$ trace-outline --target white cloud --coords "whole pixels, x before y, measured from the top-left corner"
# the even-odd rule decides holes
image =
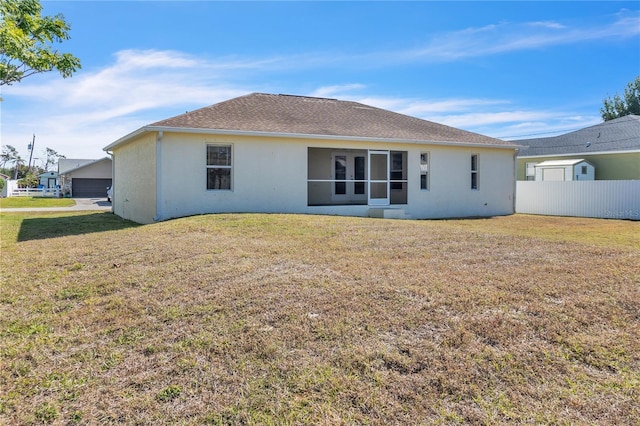
[[[348,55],[337,52],[307,53],[292,56],[246,57],[231,56],[213,58],[201,57],[178,51],[158,50],[123,50],[114,54],[113,61],[102,68],[84,69],[70,79],[44,75],[3,89],[2,143],[24,146],[33,133],[37,133],[39,146],[48,146],[67,156],[95,158],[104,155],[101,148],[143,125],[195,108],[208,105],[254,91],[272,91],[269,75],[285,75],[313,69],[365,66],[369,68],[397,66],[412,62],[455,61],[459,59],[604,39],[636,37],[640,34],[640,17],[637,11],[623,11],[615,15],[611,23],[588,27],[552,21],[537,21],[525,23],[500,23],[435,35],[421,49],[375,52]],[[370,86],[357,82],[322,85],[309,93],[313,96],[347,99],[494,136],[513,136],[579,128],[599,121],[599,117],[587,116],[572,120],[575,112],[539,111],[512,104],[512,100],[468,98],[437,99],[384,97],[372,92]],[[303,81],[287,86],[278,85],[276,90],[294,92],[307,83]]]
[[[525,24],[534,27],[540,27],[552,29],[563,29],[567,28],[566,26],[557,22],[551,21],[539,21],[535,22],[532,22]]]
[[[593,26],[572,26],[550,21],[546,22],[541,21],[520,23],[511,23],[507,22],[475,28],[468,28],[463,30],[439,34],[431,38],[423,48],[408,51],[404,51],[394,55],[400,60],[411,61],[423,60],[432,62],[453,61],[466,58],[492,55],[509,52],[534,49],[557,45],[563,45],[587,42],[597,40],[622,37],[627,38],[636,36],[640,34],[640,15],[636,12],[622,10],[617,16],[615,22]]]
[[[335,85],[319,87],[309,94],[309,96],[318,97],[342,97],[354,91],[361,90],[367,87],[363,84],[343,84],[341,85]]]
[[[27,80],[6,90],[4,106],[5,118],[3,122],[2,143],[17,144],[26,134],[37,133],[39,143],[53,148],[62,154],[73,157],[92,158],[103,156],[102,148],[122,136],[148,123],[182,113],[186,110],[211,104],[247,93],[246,89],[232,85],[225,73],[225,69],[235,69],[249,66],[247,62],[213,63],[181,52],[148,50],[144,51],[128,50],[116,53],[114,62],[101,69],[80,72],[70,79],[60,79],[55,76],[43,76],[39,79]]]
[[[350,100],[443,124],[499,138],[520,139],[564,133],[597,124],[602,121],[599,116],[576,116],[574,111],[539,110],[515,108],[511,101],[498,99],[462,98],[440,99],[425,99],[371,96],[355,93],[367,88],[364,84],[350,84],[320,87],[313,94],[330,94],[340,99]]]
[[[92,72],[82,72],[68,80],[55,79],[43,84],[30,84],[26,82],[15,92],[15,96],[34,98],[67,107],[81,107],[103,112],[106,118],[133,113],[137,111],[168,105],[193,104],[205,103],[222,96],[238,93],[242,90],[234,90],[227,82],[222,89],[215,83],[217,79],[225,75],[221,72],[211,72],[212,65],[205,61],[180,52],[147,50],[143,51],[128,50],[116,53],[116,61],[102,69]]]

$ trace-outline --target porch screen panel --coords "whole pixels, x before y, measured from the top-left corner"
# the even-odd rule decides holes
[[[366,150],[309,147],[307,162],[307,202],[309,206],[367,205],[368,166]]]
[[[365,194],[365,182],[364,182],[366,178],[365,173],[365,156],[355,156],[354,159],[354,176],[356,181],[354,184],[354,194]]]
[[[386,199],[387,197],[387,190],[388,184],[385,182],[371,182],[370,186],[371,192],[371,198],[374,199]]]
[[[372,154],[370,158],[371,180],[387,181],[388,175],[387,166],[388,160],[386,155]]]
[[[369,204],[374,205],[389,205],[389,153],[383,151],[377,152],[369,151]]]
[[[346,171],[347,167],[346,160],[346,156],[335,156],[335,190],[335,194],[341,195],[346,194]]]
[[[391,189],[390,198],[390,204],[407,204],[407,189],[408,185],[407,174],[407,151],[390,151],[390,163],[391,167],[390,172],[390,191]]]

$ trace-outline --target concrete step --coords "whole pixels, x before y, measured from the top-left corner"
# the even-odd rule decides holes
[[[369,208],[368,216],[374,218],[397,219],[410,219],[410,216],[405,213],[404,209],[396,208]]]

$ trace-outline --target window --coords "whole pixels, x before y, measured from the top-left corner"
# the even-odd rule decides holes
[[[421,190],[429,190],[429,153],[424,152],[420,154],[420,186]]]
[[[587,173],[587,166],[581,166],[581,173],[582,175],[586,175]]]
[[[406,179],[404,176],[404,158],[407,152],[394,151],[390,151],[391,159],[391,171],[390,169],[391,190],[403,190],[403,183],[397,181],[405,181]]]
[[[525,176],[525,180],[530,181],[536,180],[535,179],[535,165],[538,163],[532,162],[527,162],[525,166],[526,168]]]
[[[473,154],[472,156],[471,154],[471,189],[474,190],[478,190],[479,188],[479,167],[478,156],[477,154]]]
[[[230,145],[207,145],[207,190],[230,190],[231,188],[232,151]]]

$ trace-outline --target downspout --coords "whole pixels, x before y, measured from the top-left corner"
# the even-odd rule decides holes
[[[115,157],[114,153],[110,151],[106,151],[107,154],[111,157],[112,163],[112,182],[111,186],[112,190],[111,205],[112,205],[111,212],[115,214],[115,206],[114,208],[115,202],[115,196],[112,195],[115,194],[114,183],[115,185]]]
[[[156,214],[153,218],[154,221],[159,221],[163,219],[162,210],[162,176],[161,169],[162,161],[161,150],[161,146],[163,135],[163,131],[158,131],[156,141],[156,204]]]
[[[512,211],[514,215],[516,212],[516,208],[517,186],[517,157],[518,149],[516,148],[513,153],[513,165],[512,169],[513,183],[512,194],[513,192],[512,203]]]

